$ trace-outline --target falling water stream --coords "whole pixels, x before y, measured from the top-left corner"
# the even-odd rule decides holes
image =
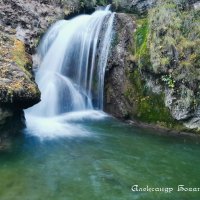
[[[112,27],[115,14],[109,11],[109,5],[104,9],[99,9],[91,15],[82,15],[68,21],[64,20],[59,21],[51,27],[44,37],[39,46],[37,56],[39,60],[38,70],[36,73],[36,82],[37,82],[41,92],[41,102],[35,106],[25,111],[27,124],[27,129],[32,130],[32,134],[36,134],[42,138],[47,137],[51,138],[57,136],[75,136],[74,132],[85,135],[88,132],[83,130],[78,130],[78,124],[76,127],[67,121],[78,120],[85,118],[101,118],[106,116],[106,114],[102,112],[103,106],[104,75],[110,46],[112,37]]]

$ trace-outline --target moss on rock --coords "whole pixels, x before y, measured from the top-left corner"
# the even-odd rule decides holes
[[[173,118],[169,108],[165,104],[165,96],[164,87],[175,88],[175,82],[171,76],[172,75],[164,75],[159,78],[156,74],[152,75],[152,65],[150,57],[151,53],[149,44],[150,38],[150,33],[149,18],[136,19],[137,28],[134,34],[134,51],[132,51],[133,57],[137,67],[130,70],[130,67],[127,68],[126,75],[128,80],[129,80],[124,93],[125,96],[128,100],[130,105],[135,107],[134,109],[130,110],[129,115],[130,118],[137,119],[144,122],[149,123],[155,124],[161,126],[171,128],[178,130],[184,130],[186,129],[182,123]],[[147,83],[150,81],[148,77],[151,77],[154,81],[154,85],[150,87]],[[154,92],[152,87],[156,87],[157,84],[160,88],[159,92]]]
[[[31,76],[30,72],[27,71],[29,70],[31,69],[27,67],[29,66],[32,66],[32,61],[29,55],[26,53],[25,44],[21,41],[15,38],[13,44],[14,42],[12,50],[13,61],[18,65],[16,66],[19,66],[30,78]]]
[[[134,34],[135,47],[134,50],[135,50],[134,53],[136,61],[137,62],[139,67],[142,68],[149,67],[147,66],[151,65],[150,60],[150,54],[148,44],[149,30],[149,26],[148,19],[146,18],[141,19],[137,20],[137,28],[135,33]]]
[[[26,53],[25,44],[14,36],[10,35],[0,32],[0,44],[1,42],[0,51],[0,59],[1,57],[0,64],[0,104],[4,104],[15,105],[15,107],[24,108],[31,106],[36,103],[40,101],[40,93],[36,84],[32,80],[32,74],[28,71],[27,66],[31,65],[31,60],[28,54]]]
[[[147,86],[144,80],[142,80],[142,77],[139,70],[135,69],[134,71],[128,74],[130,81],[131,85],[127,88],[126,95],[130,102],[135,100],[136,108],[136,112],[132,117],[142,121],[144,122],[157,124],[165,126],[172,127],[176,124],[176,122],[172,117],[168,108],[165,106],[164,101],[164,93],[156,93],[152,92],[152,89]]]

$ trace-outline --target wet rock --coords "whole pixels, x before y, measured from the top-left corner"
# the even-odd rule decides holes
[[[112,47],[108,61],[108,65],[106,70],[105,85],[105,111],[114,115],[119,118],[126,118],[128,115],[130,110],[132,109],[129,104],[124,94],[126,89],[127,76],[126,75],[126,68],[129,64],[128,58],[130,55],[128,48],[133,45],[133,39],[132,35],[135,29],[135,24],[132,17],[121,13],[116,15],[114,23],[114,30],[115,34],[114,38],[112,42]]]

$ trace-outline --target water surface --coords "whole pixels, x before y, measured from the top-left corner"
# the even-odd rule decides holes
[[[63,137],[51,138],[40,138],[27,133],[30,130],[19,130],[19,134],[10,139],[11,144],[6,148],[0,150],[0,199],[3,200],[76,200],[87,200],[91,199],[100,200],[127,200],[142,199],[146,200],[165,199],[186,200],[193,199],[198,200],[200,196],[200,192],[181,192],[173,191],[172,193],[156,192],[131,192],[132,185],[155,187],[173,187],[175,191],[178,185],[184,185],[190,187],[200,187],[200,158],[199,160],[200,150],[199,141],[183,137],[163,136],[156,135],[153,131],[132,127],[110,118],[106,118],[99,120],[84,120],[77,122],[70,122],[76,127],[82,127],[88,134],[79,134],[74,131],[74,138],[72,135]]]

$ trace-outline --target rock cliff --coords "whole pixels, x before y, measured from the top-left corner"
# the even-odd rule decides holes
[[[114,26],[115,32],[109,61],[106,75],[105,94],[105,110],[119,118],[126,119],[133,119],[161,126],[175,129],[179,131],[186,131],[199,132],[200,128],[200,106],[199,69],[200,65],[199,60],[199,42],[200,38],[199,21],[199,10],[197,6],[198,1],[187,1],[182,4],[179,1],[169,0],[164,3],[158,0],[153,7],[149,9],[147,15],[139,18],[131,15],[117,14]]]
[[[21,118],[23,109],[27,108],[39,102],[40,100],[40,93],[32,75],[32,55],[34,52],[38,42],[39,37],[44,33],[49,25],[59,18],[63,17],[65,10],[53,3],[48,2],[48,4],[42,1],[20,0],[2,0],[0,3],[0,70],[0,123],[1,125],[0,132],[2,132],[2,124],[4,124],[15,116]]]

